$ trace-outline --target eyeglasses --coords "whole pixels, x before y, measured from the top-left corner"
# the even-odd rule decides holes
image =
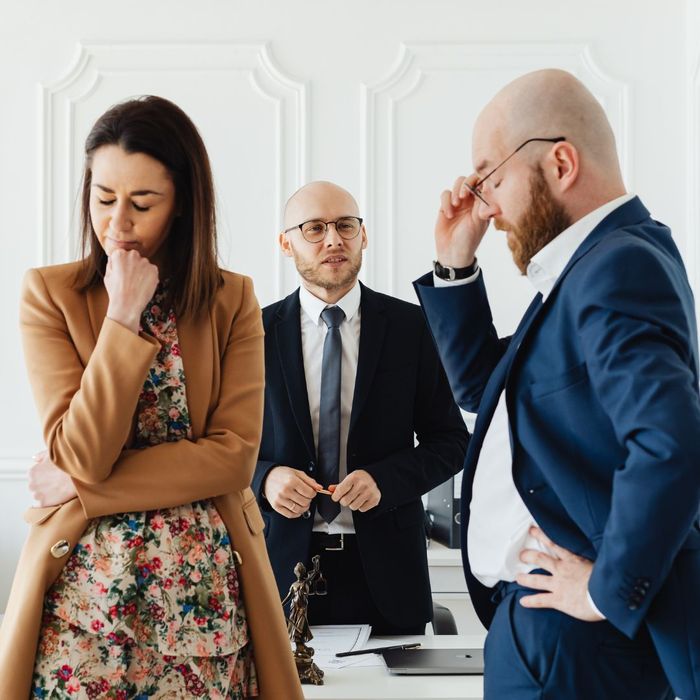
[[[353,216],[345,216],[333,221],[325,221],[316,219],[310,220],[284,230],[284,234],[298,228],[301,232],[305,240],[311,243],[318,243],[325,239],[329,225],[334,224],[339,236],[345,240],[350,240],[355,238],[359,234],[363,220],[362,218]]]
[[[485,204],[489,207],[489,204],[482,195],[482,184],[489,178],[511,158],[529,143],[536,142],[541,142],[558,143],[566,140],[566,137],[560,136],[561,137],[549,138],[539,137],[531,138],[525,141],[519,146],[507,157],[490,171],[487,175],[477,181],[474,185],[470,185],[465,182],[465,186],[477,197]]]

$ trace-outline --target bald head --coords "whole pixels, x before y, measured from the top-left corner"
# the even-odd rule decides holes
[[[331,182],[325,181],[317,181],[306,184],[299,189],[287,200],[284,213],[284,227],[289,228],[305,221],[317,218],[329,220],[342,216],[359,216],[359,208],[355,199],[347,190]]]
[[[497,142],[502,144],[502,151],[506,155],[527,139],[535,137],[552,137],[565,136],[568,142],[575,146],[587,171],[594,171],[597,178],[621,179],[613,131],[601,106],[592,94],[575,76],[563,70],[548,69],[526,74],[505,86],[484,109],[477,120],[474,130],[474,154],[477,159]]]

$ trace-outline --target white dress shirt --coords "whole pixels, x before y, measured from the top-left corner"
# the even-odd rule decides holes
[[[339,483],[347,474],[347,443],[359,352],[361,314],[360,310],[361,290],[357,282],[350,291],[336,303],[345,313],[345,318],[340,325],[342,349],[341,378],[339,476]],[[314,442],[318,446],[322,360],[324,343],[327,331],[327,327],[321,316],[322,311],[330,305],[310,293],[305,287],[301,286],[300,291],[301,312],[300,317],[303,360]],[[351,509],[342,506],[339,515],[330,523],[326,523],[317,512],[312,530],[331,534],[355,532]],[[329,498],[324,495],[319,495],[315,498]],[[330,484],[322,484],[325,488]]]
[[[532,549],[552,553],[529,534],[529,528],[536,524],[516,488],[513,480],[509,420],[503,391],[485,436],[474,476],[467,541],[470,567],[475,577],[485,586],[492,587],[499,581],[514,581],[518,573],[527,573],[532,567],[518,559],[522,549]],[[626,194],[609,202],[583,217],[557,236],[533,257],[527,269],[527,277],[545,300],[552,290],[556,281],[581,243],[605,217],[620,206],[633,198],[633,194]],[[473,282],[478,276],[478,271],[468,279],[449,282],[434,277],[436,287]],[[589,595],[589,600],[595,612],[601,615]]]

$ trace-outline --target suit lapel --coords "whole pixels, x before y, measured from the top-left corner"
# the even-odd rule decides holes
[[[614,210],[597,225],[578,247],[559,276],[548,298],[553,298],[554,293],[573,266],[611,232],[617,229],[637,224],[650,217],[649,212],[638,197],[634,198]]]
[[[299,292],[298,290],[282,301],[277,311],[276,318],[272,331],[274,344],[284,380],[292,412],[302,437],[310,455],[316,454],[309,408],[309,404],[302,351]]]
[[[534,320],[543,308],[542,295],[536,294],[513,335],[503,356],[494,369],[484,390],[472,439],[469,445],[466,463],[475,468],[479,453],[486,433],[501,395],[506,386],[512,365],[524,337]]]
[[[361,284],[361,324],[358,363],[349,429],[351,433],[369,394],[381,353],[386,327],[386,318],[383,305],[378,295],[368,288]]]

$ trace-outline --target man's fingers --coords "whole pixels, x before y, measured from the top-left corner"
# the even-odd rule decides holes
[[[454,207],[458,207],[460,203],[466,192],[466,190],[463,186],[466,179],[464,176],[458,176],[453,185],[451,196],[451,203]]]
[[[354,491],[341,498],[340,502],[341,506],[348,507],[358,499],[364,500],[364,495],[359,491]]]
[[[552,592],[553,590],[554,577],[540,574],[518,574],[516,580],[521,585],[532,589]]]
[[[301,470],[298,470],[297,475],[300,480],[314,492],[307,497],[313,497],[318,489],[322,488],[322,485],[320,484],[314,479]],[[306,493],[300,490],[300,493]]]
[[[523,607],[530,608],[551,608],[556,609],[553,598],[553,594],[549,593],[531,595],[522,597],[519,602]]]
[[[343,504],[341,500],[341,505],[347,505],[352,511],[361,509],[361,507],[368,499],[367,495],[363,492],[359,492],[353,497],[352,495],[348,497],[348,504]]]
[[[293,484],[293,491],[298,494],[305,499],[310,501],[312,499],[317,495],[317,489],[314,487],[301,480]]]
[[[362,505],[357,509],[361,512],[366,512],[371,509],[378,505],[380,498],[378,494],[369,496]]]
[[[285,507],[279,505],[276,509],[280,514],[287,518],[291,519],[300,518],[302,511],[296,513]]]
[[[577,556],[569,550],[555,543],[537,526],[532,526],[529,531],[529,534],[546,546],[561,559],[566,559],[577,558]]]
[[[452,203],[452,194],[450,190],[446,190],[441,193],[440,199],[440,208],[442,212],[446,218],[450,219],[454,216],[454,211]]]
[[[355,485],[353,481],[346,478],[341,483],[337,485],[333,492],[331,497],[333,501],[338,502],[344,497],[352,490]]]
[[[377,505],[379,501],[376,501],[376,503],[373,499],[369,499],[363,503],[358,509],[361,512],[366,512],[369,510],[373,508]]]
[[[551,573],[553,573],[556,566],[556,559],[542,552],[535,550],[523,550],[520,554],[520,560],[525,563],[535,565],[536,568],[541,568]]]

